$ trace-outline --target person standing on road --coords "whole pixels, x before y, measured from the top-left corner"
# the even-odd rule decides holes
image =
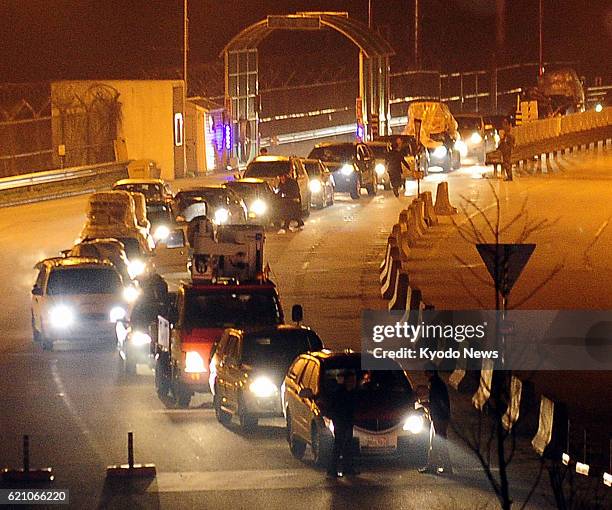
[[[501,154],[502,166],[505,176],[505,180],[509,181],[513,181],[512,168],[512,153],[515,143],[515,138],[512,132],[512,127],[506,118],[503,123],[503,129],[500,130],[500,140],[498,148]]]
[[[334,442],[327,469],[327,475],[334,478],[338,477],[340,464],[342,458],[342,475],[353,475],[357,474],[353,464],[353,434],[354,416],[356,401],[356,391],[357,385],[355,371],[347,370],[337,376],[338,387],[332,394],[330,400],[327,404],[327,413],[333,424]]]
[[[434,434],[429,452],[427,465],[419,469],[420,473],[447,474],[452,475],[453,471],[448,449],[447,438],[447,432],[450,419],[450,401],[448,391],[445,384],[438,374],[436,366],[431,362],[426,368],[425,372],[429,380],[429,401],[430,413],[434,429]]]
[[[399,136],[392,145],[391,149],[387,154],[387,169],[389,176],[391,186],[396,197],[399,197],[399,190],[403,183],[403,165],[405,165],[403,150],[403,141]]]
[[[280,234],[285,234],[287,229],[294,231],[295,229],[291,227],[291,223],[294,219],[297,223],[299,229],[303,229],[304,225],[302,218],[302,206],[300,189],[297,181],[288,174],[283,174],[279,176],[280,182],[277,191],[280,202],[281,219],[282,221],[280,230],[277,232]]]

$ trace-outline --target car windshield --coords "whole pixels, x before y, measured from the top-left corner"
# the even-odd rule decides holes
[[[385,158],[388,152],[388,147],[389,146],[385,145],[371,144],[373,145],[368,145],[368,146],[374,155],[374,157],[378,159]]]
[[[123,243],[125,251],[127,256],[130,260],[137,257],[141,256],[141,249],[140,244],[137,239],[133,238],[117,238],[117,240]]]
[[[463,117],[457,116],[455,118],[458,124],[458,129],[465,130],[479,130],[481,127],[481,119],[478,117]]]
[[[320,147],[315,147],[310,153],[308,157],[310,159],[317,159],[328,162],[336,162],[340,163],[352,160],[355,152],[354,146],[351,144],[343,144],[345,145],[340,145]]]
[[[166,223],[171,221],[171,214],[170,209],[167,205],[163,204],[151,204],[147,206],[147,218],[152,225],[162,223]]]
[[[339,382],[340,377],[348,371],[356,374],[357,382],[357,388],[361,391],[367,393],[395,394],[410,395],[413,390],[405,374],[398,365],[398,370],[365,370],[361,369],[361,360],[357,357],[345,358],[331,358],[325,361],[322,374],[323,378],[323,387],[328,391],[333,390]]]
[[[321,168],[318,162],[304,162],[303,164],[305,169],[307,173],[310,178],[314,177],[318,177],[321,173]]]
[[[182,211],[194,203],[206,202],[213,208],[226,204],[226,198],[227,194],[225,190],[214,188],[203,188],[196,190],[183,192],[179,192],[176,196],[176,203],[177,201],[179,211]]]
[[[114,294],[120,291],[122,287],[121,279],[118,273],[111,268],[81,267],[74,267],[72,268],[55,268],[50,274],[47,289],[49,295],[101,294]]]
[[[231,189],[239,195],[244,198],[248,198],[256,196],[260,196],[270,192],[267,183],[248,183],[236,181],[232,181],[227,184]]]
[[[290,166],[289,161],[252,161],[247,167],[244,174],[244,177],[257,178],[267,178],[276,177],[280,175],[290,173]]]
[[[159,184],[145,183],[135,183],[133,184],[123,184],[118,186],[113,189],[123,190],[131,192],[139,192],[145,195],[146,200],[162,200],[162,189]]]
[[[304,330],[296,329],[297,330],[277,331],[267,335],[257,334],[246,335],[243,342],[243,349],[241,361],[248,364],[257,365],[271,365],[286,369],[299,354],[313,350],[317,350],[322,347],[322,343],[320,339],[313,331],[305,329]]]
[[[273,325],[281,322],[280,311],[274,294],[257,292],[253,293],[237,292],[216,292],[208,294],[199,294],[195,292],[189,292],[186,297],[185,314],[185,328],[222,328],[249,325]]]

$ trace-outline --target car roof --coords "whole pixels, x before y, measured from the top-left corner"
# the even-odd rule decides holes
[[[294,157],[275,155],[264,155],[260,156],[258,156],[251,162],[289,162]]]
[[[452,116],[456,119],[457,118],[482,118],[484,117],[482,114],[473,112],[475,113],[465,113],[455,114]]]
[[[242,178],[240,179],[236,179],[231,181],[227,181],[227,184],[230,185],[233,183],[237,183],[256,184],[266,184],[266,182],[264,179],[256,178]]]
[[[55,257],[43,260],[36,265],[43,264],[53,268],[66,267],[70,267],[81,266],[85,267],[98,266],[105,266],[114,269],[116,268],[110,261],[89,257]]]
[[[319,159],[307,158],[300,158],[303,163],[309,163],[316,164],[320,162],[320,160]]]
[[[272,334],[277,332],[296,331],[309,331],[314,332],[311,328],[306,326],[293,324],[276,324],[278,325],[260,326],[237,328],[229,328],[238,334],[251,336],[252,335],[261,335]]]
[[[206,290],[212,293],[217,292],[246,291],[253,290],[263,291],[272,290],[276,288],[275,284],[268,280],[266,283],[259,283],[251,282],[236,284],[223,284],[219,283],[215,284],[201,282],[183,282],[182,287],[186,290],[194,290],[201,291]]]
[[[354,141],[356,142],[323,142],[315,145],[315,148],[325,148],[342,147],[355,146],[361,143],[362,142],[358,142]]]
[[[207,185],[193,186],[180,189],[177,193],[188,192],[193,192],[209,190],[227,190],[225,184],[209,184]]]
[[[116,182],[113,186],[125,185],[130,184],[159,184],[163,185],[165,183],[163,179],[151,178],[129,178],[127,179],[123,179]]]

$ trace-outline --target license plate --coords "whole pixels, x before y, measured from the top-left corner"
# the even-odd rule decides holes
[[[362,448],[371,449],[381,449],[396,448],[396,438],[392,436],[385,435],[381,436],[371,436],[364,438],[362,444]]]

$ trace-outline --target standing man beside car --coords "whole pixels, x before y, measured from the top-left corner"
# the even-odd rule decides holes
[[[391,150],[387,153],[387,168],[389,175],[390,182],[393,192],[396,197],[399,197],[399,189],[401,188],[403,181],[403,165],[405,165],[403,150],[403,140],[399,137],[393,142]]]
[[[281,218],[282,222],[279,234],[285,234],[287,229],[294,230],[290,225],[294,219],[297,223],[299,229],[303,229],[304,225],[302,218],[302,206],[300,190],[298,183],[290,174],[282,174],[278,177],[280,181],[277,192],[280,199]]]
[[[505,174],[505,180],[509,181],[513,181],[512,168],[512,153],[515,143],[515,138],[512,132],[512,127],[506,118],[503,123],[503,128],[500,132],[500,140],[498,148],[501,154],[502,163],[502,167]]]
[[[447,439],[447,432],[450,419],[450,401],[448,391],[445,384],[438,374],[437,368],[433,363],[429,363],[426,368],[425,373],[429,380],[429,401],[430,413],[434,428],[434,437],[429,452],[427,465],[419,469],[419,473],[446,474],[452,475],[453,471],[448,450]]]
[[[328,477],[337,478],[339,472],[340,458],[342,458],[342,475],[353,475],[357,474],[353,464],[353,429],[356,400],[356,375],[354,371],[348,370],[338,374],[337,379],[338,386],[332,393],[328,401],[321,403],[325,413],[331,420],[333,425],[334,443],[327,470]]]

